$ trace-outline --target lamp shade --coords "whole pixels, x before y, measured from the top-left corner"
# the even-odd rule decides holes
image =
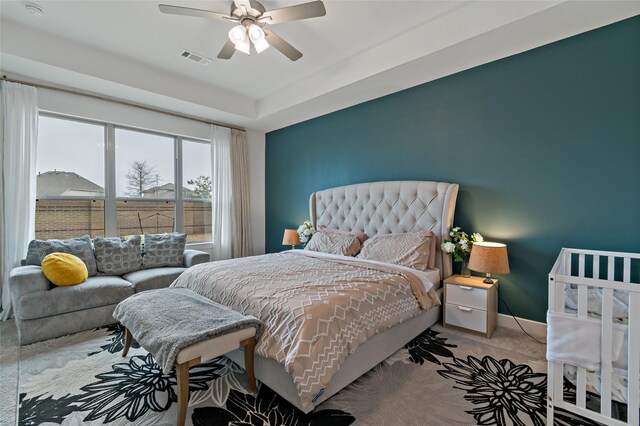
[[[282,245],[289,245],[293,246],[302,244],[299,238],[299,236],[296,229],[285,229],[283,238]]]
[[[473,244],[468,266],[471,270],[484,273],[501,275],[510,273],[507,252],[507,248],[505,244],[490,242],[478,242]]]

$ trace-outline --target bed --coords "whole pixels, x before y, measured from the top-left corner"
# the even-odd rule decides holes
[[[547,408],[547,421],[549,425],[553,424],[553,410],[557,407],[573,412],[607,425],[640,424],[640,254],[568,249],[564,248],[560,253],[549,275],[549,310],[547,316],[548,401]],[[568,393],[567,384],[572,388]]]
[[[326,227],[351,232],[364,232],[369,236],[431,231],[435,240],[433,268],[414,275],[411,271],[398,271],[393,265],[375,264],[361,265],[359,260],[335,258],[325,260],[298,250],[199,265],[171,285],[186,287],[235,309],[258,316],[266,324],[258,345],[255,360],[255,374],[257,378],[299,409],[307,413],[392,354],[439,320],[441,313],[439,297],[441,280],[451,274],[451,258],[440,250],[440,244],[447,236],[452,223],[458,188],[458,184],[424,181],[392,181],[356,184],[318,191],[310,195],[310,218],[316,228]],[[336,295],[351,294],[351,286],[341,287],[343,274],[356,274],[359,282],[365,283],[363,296],[336,299]],[[307,350],[309,329],[317,330],[320,339],[331,340],[320,356]],[[343,304],[351,305],[358,302],[357,318],[349,323],[342,317]],[[237,363],[243,365],[243,352],[236,351],[227,355]],[[340,338],[334,338],[328,327],[340,327]],[[320,281],[325,273],[338,278],[333,282]],[[318,317],[317,312],[328,309],[332,313],[326,317]],[[424,294],[420,293],[416,278],[422,281]],[[294,341],[285,336],[301,335],[302,339]],[[222,282],[222,276],[228,276],[228,281]]]

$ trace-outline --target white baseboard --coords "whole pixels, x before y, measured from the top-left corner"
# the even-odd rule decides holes
[[[546,338],[547,328],[546,323],[530,320],[522,318],[516,317],[518,321],[524,330],[534,336]],[[498,314],[498,326],[510,329],[520,330],[520,328],[514,319],[511,315],[503,314]]]

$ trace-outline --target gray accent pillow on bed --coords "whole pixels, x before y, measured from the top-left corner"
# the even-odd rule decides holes
[[[361,250],[361,245],[360,241],[356,236],[345,233],[328,232],[323,230],[318,230],[312,237],[308,244],[306,245],[305,250],[321,252],[338,255],[351,256],[355,256]]]
[[[95,255],[98,271],[103,274],[110,275],[121,275],[142,269],[141,236],[137,235],[129,238],[119,237],[104,238],[98,237],[94,238]]]
[[[184,260],[184,253],[186,245],[186,233],[168,233],[166,234],[144,234],[143,264],[142,268],[146,269],[169,266],[183,266]]]
[[[408,267],[419,270],[428,270],[428,265],[430,244],[433,237],[432,231],[420,231],[422,232],[410,233],[382,234],[371,237],[364,242],[362,249],[356,257],[364,259],[386,262]]]
[[[85,264],[87,268],[89,277],[97,274],[97,267],[92,248],[90,236],[86,235],[75,239],[57,240],[32,240],[29,244],[25,263],[28,265],[34,265],[41,266],[42,259],[51,253],[66,253],[74,255],[81,259]]]

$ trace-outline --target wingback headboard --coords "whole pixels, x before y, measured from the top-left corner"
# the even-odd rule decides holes
[[[452,225],[459,184],[428,181],[388,181],[356,184],[328,189],[312,193],[310,197],[310,215],[312,223],[316,228],[321,226],[350,231],[364,232],[369,236],[380,234],[415,232],[431,229],[436,238],[436,266],[441,272],[442,280],[452,274],[451,256],[442,252],[440,245],[447,236]]]

